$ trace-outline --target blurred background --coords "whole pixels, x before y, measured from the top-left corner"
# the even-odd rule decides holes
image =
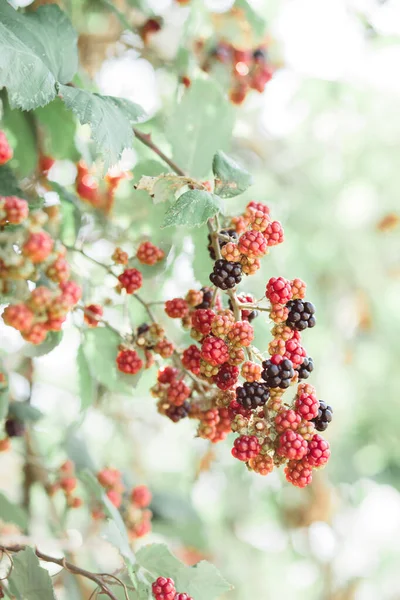
[[[195,437],[192,421],[175,425],[158,414],[148,391],[156,375],[147,371],[132,396],[102,380],[102,400],[81,414],[78,393],[76,355],[81,334],[70,322],[60,345],[47,356],[35,358],[32,403],[46,415],[36,426],[42,449],[51,463],[61,460],[63,447],[77,461],[91,460],[98,468],[110,464],[122,470],[128,481],[148,484],[153,492],[153,532],[142,542],[165,540],[177,555],[191,563],[205,557],[214,562],[235,588],[226,599],[391,600],[400,599],[400,447],[399,443],[400,337],[400,237],[398,144],[400,137],[400,3],[396,0],[254,0],[248,3],[265,25],[268,51],[275,72],[262,93],[251,91],[240,105],[231,105],[233,135],[224,148],[254,175],[255,185],[232,203],[232,212],[239,213],[250,199],[267,203],[285,229],[285,243],[274,248],[246,289],[259,298],[270,276],[299,277],[308,283],[308,298],[317,306],[318,326],[304,335],[305,344],[316,365],[311,380],[322,399],[334,408],[334,419],[327,433],[333,454],[327,468],[317,474],[308,490],[293,489],[277,470],[265,478],[251,473],[231,458],[229,441],[213,446]],[[130,23],[141,23],[142,14],[161,16],[163,25],[143,46],[141,37],[125,28],[111,8],[121,9],[119,2],[94,3],[83,13],[83,3],[71,2],[72,19],[80,34],[80,50],[87,80],[91,79],[102,93],[124,96],[142,105],[152,118],[144,129],[169,150],[164,134],[179,98],[192,92],[177,84],[176,72],[200,80],[210,77],[223,84],[223,70],[207,75],[189,63],[183,49],[197,40],[216,43],[235,4],[229,0],[202,0],[183,7],[170,0],[145,0],[131,4]],[[107,236],[89,214],[87,223],[92,257],[106,261],[112,251],[118,226],[132,235],[147,234],[170,250],[167,270],[145,281],[144,294],[153,298],[171,298],[207,281],[211,266],[206,249],[206,231],[175,233],[158,229],[162,212],[140,192],[132,192],[132,182],[125,182],[119,187]],[[72,256],[73,266],[81,277],[90,300],[100,302],[111,295],[113,281],[78,256]],[[16,450],[1,457],[1,486],[11,497],[18,498],[21,481],[16,478],[23,456]],[[25,351],[18,333],[2,325],[0,329],[0,349],[11,368]],[[132,170],[135,180],[149,168],[160,168],[148,152],[136,147],[123,157],[122,166]],[[50,177],[68,186],[75,178],[74,161],[57,161]],[[265,351],[270,325],[262,315],[255,321],[256,345]],[[66,528],[78,551],[82,542],[79,532],[84,518],[73,514]],[[29,385],[21,374],[14,373],[11,382],[15,400],[27,397]],[[104,316],[114,323],[124,322],[126,307],[111,303]],[[80,152],[87,148],[88,130],[80,126],[75,139]],[[44,516],[37,490],[37,535],[43,535]],[[101,564],[104,548],[87,537],[86,543]],[[97,375],[106,360],[106,348],[94,357]],[[144,319],[135,306],[127,306],[131,317],[138,324]],[[177,343],[185,341],[178,327],[171,326],[170,335]],[[73,591],[59,589],[60,598],[74,598]]]

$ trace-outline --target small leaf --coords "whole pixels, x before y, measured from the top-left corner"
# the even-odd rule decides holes
[[[63,336],[63,331],[50,331],[47,335],[46,339],[40,344],[36,345],[32,344],[28,344],[24,349],[23,354],[29,357],[38,357],[43,356],[49,354],[53,350],[61,343]]]
[[[162,203],[175,200],[177,192],[183,187],[187,185],[188,180],[185,178],[174,176],[167,175],[165,176],[160,176],[155,183],[153,187],[153,200],[155,204]]]
[[[175,203],[170,208],[166,213],[164,222],[162,228],[173,226],[178,226],[182,225],[192,227],[200,226],[208,221],[207,220],[223,210],[223,206],[221,198],[208,192],[200,190],[191,190],[181,195]]]
[[[136,560],[142,567],[154,575],[154,578],[161,577],[170,577],[174,579],[185,565],[173,555],[165,544],[153,544],[142,547],[136,554]]]
[[[8,2],[4,1],[0,3],[0,88],[5,87],[8,91],[10,103],[13,108],[19,107],[23,110],[30,110],[48,103],[56,96],[56,81],[63,83],[68,83],[74,75],[78,66],[77,43],[77,35],[65,13],[56,5],[41,6],[35,12],[21,13],[13,9]]]
[[[21,530],[25,530],[27,528],[28,520],[28,516],[22,508],[16,504],[11,502],[4,494],[0,492],[0,510],[1,520],[6,523],[12,523],[18,526]]]
[[[89,365],[82,347],[81,345],[78,350],[77,361],[79,385],[79,389],[81,402],[81,409],[84,410],[91,406],[95,400],[96,396],[96,387],[94,379],[91,373]]]
[[[175,581],[177,589],[184,589],[187,594],[198,600],[216,600],[223,594],[232,589],[232,587],[222,576],[214,565],[206,561],[202,561],[192,567],[184,567],[175,575]]]
[[[24,422],[26,421],[35,422],[41,419],[43,415],[41,411],[27,402],[14,401],[10,403],[8,412],[9,416],[13,417],[19,420]]]
[[[9,196],[14,195],[23,198],[25,197],[19,186],[16,178],[12,169],[6,164],[0,166],[0,196]]]
[[[253,181],[252,175],[242,168],[232,159],[223,152],[219,150],[214,157],[213,164],[213,171],[215,178],[215,193],[224,198],[233,197],[242,193],[248,189],[248,187],[252,185]]]
[[[77,88],[59,85],[59,94],[66,105],[77,117],[82,124],[90,124],[92,135],[98,149],[104,157],[106,169],[116,164],[125,148],[132,148],[134,136],[131,125],[145,119],[145,113],[141,107],[128,100],[111,96],[105,96],[93,93]]]
[[[27,599],[32,600],[56,600],[51,579],[48,572],[40,566],[39,560],[32,548],[26,547],[25,549],[13,555],[13,568],[9,579],[13,587],[13,594],[17,593],[19,599],[23,600]]]

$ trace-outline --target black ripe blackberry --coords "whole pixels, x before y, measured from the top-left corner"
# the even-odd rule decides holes
[[[207,309],[211,307],[212,300],[213,296],[213,290],[207,287],[203,287],[202,289],[201,287],[201,292],[203,292],[203,299],[201,303],[195,306],[196,309]]]
[[[265,384],[257,382],[245,382],[242,387],[238,387],[236,390],[236,396],[237,402],[241,404],[244,408],[249,409],[255,409],[259,407],[264,405],[268,400],[270,395],[269,388]]]
[[[301,331],[305,329],[314,327],[316,322],[315,317],[315,308],[313,304],[309,302],[298,299],[294,300],[290,300],[286,305],[289,310],[288,318],[286,322],[289,327],[296,330]]]
[[[143,335],[144,334],[148,332],[150,328],[149,324],[145,323],[144,323],[138,327],[137,330],[137,336]]]
[[[253,52],[253,56],[254,60],[259,61],[265,60],[266,58],[266,51],[260,47]]]
[[[219,232],[223,235],[230,236],[232,239],[232,241],[238,241],[238,236],[237,232],[233,229],[228,229],[226,230],[222,230]],[[208,244],[207,248],[209,252],[210,257],[212,260],[216,260],[216,256],[214,248],[212,243],[212,239],[210,234],[208,234]],[[227,241],[218,238],[218,243],[220,248],[221,248],[227,244]]]
[[[183,405],[179,406],[172,405],[167,409],[165,413],[167,417],[175,423],[187,417],[189,413],[190,405],[186,400]]]
[[[227,261],[223,259],[220,259],[215,262],[213,271],[210,276],[211,282],[217,287],[223,290],[232,289],[242,280],[242,269],[239,263]]]
[[[6,420],[5,425],[5,431],[9,438],[10,437],[20,437],[24,435],[25,430],[25,426],[23,422],[19,420],[11,418],[10,418]]]
[[[318,416],[311,421],[314,423],[316,429],[321,432],[326,430],[329,424],[332,420],[333,413],[333,409],[323,401],[320,401],[319,405]]]
[[[306,379],[307,379],[313,370],[314,368],[313,359],[310,357],[306,357],[301,364],[297,368],[299,379],[299,380]]]
[[[293,364],[290,360],[286,359],[281,360],[277,365],[272,358],[262,363],[263,368],[262,377],[269,388],[278,388],[285,389],[289,387],[291,381],[294,376]]]

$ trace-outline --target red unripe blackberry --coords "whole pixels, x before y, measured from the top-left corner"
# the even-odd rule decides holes
[[[133,375],[139,372],[143,365],[143,362],[135,350],[126,349],[119,352],[116,358],[117,367],[119,371],[128,374]]]
[[[175,600],[192,600],[194,599],[187,594],[185,593],[179,593],[178,595],[177,593],[174,599]],[[182,0],[180,3],[182,4]],[[178,1],[179,3],[179,0]]]
[[[152,583],[152,592],[155,600],[174,600],[176,592],[174,581],[171,578],[159,577],[156,581]]]
[[[252,410],[246,408],[235,399],[230,402],[228,409],[231,420],[232,420],[237,416],[235,415],[240,415],[245,418],[247,419],[251,418]]]
[[[291,381],[294,376],[294,371],[292,362],[288,359],[284,359],[281,355],[275,354],[269,360],[262,362],[263,369],[262,376],[268,387],[285,389],[289,387]]]
[[[302,364],[307,355],[305,350],[302,346],[300,342],[294,338],[292,338],[285,343],[285,350],[284,357],[290,360],[296,368]]]
[[[302,363],[296,367],[297,373],[298,371],[298,376],[299,380],[306,379],[307,379],[313,370],[314,368],[313,360],[311,357],[308,357],[304,358]]]
[[[183,366],[197,376],[200,372],[200,349],[194,344],[185,349],[182,355],[181,359]]]
[[[250,226],[252,230],[263,232],[269,224],[270,220],[269,214],[259,210],[251,211],[250,222]]]
[[[74,281],[70,280],[65,282],[60,282],[59,287],[62,292],[63,299],[71,306],[76,305],[80,299],[82,295],[82,288]]]
[[[119,508],[122,504],[122,497],[121,493],[114,489],[108,489],[106,493],[107,496],[113,505],[117,508]]]
[[[74,477],[63,477],[59,482],[60,487],[64,490],[66,494],[70,494],[71,493],[76,489],[77,485],[77,479]]]
[[[142,287],[143,277],[141,272],[134,268],[128,268],[130,269],[125,269],[123,273],[118,276],[118,279],[123,289],[125,289],[128,294],[132,294],[136,291]]]
[[[175,348],[174,344],[166,339],[167,338],[164,338],[159,341],[154,347],[154,352],[155,352],[164,358],[168,358],[173,355]]]
[[[31,232],[22,247],[22,251],[23,255],[29,258],[33,264],[42,262],[48,258],[54,247],[54,242],[50,235],[44,231],[38,232]]]
[[[281,433],[289,429],[296,431],[301,422],[301,416],[293,410],[289,409],[280,411],[275,419],[275,425],[277,433]]]
[[[178,406],[173,404],[165,410],[165,414],[172,422],[176,423],[185,418],[189,415],[190,408],[190,404],[186,401],[182,405]]]
[[[105,488],[114,487],[120,483],[121,479],[121,473],[118,469],[108,468],[104,468],[97,474],[97,478],[100,484]]]
[[[251,217],[252,213],[255,212],[259,211],[265,213],[263,214],[269,215],[270,211],[269,207],[265,204],[258,202],[254,201],[250,201],[247,205],[246,207],[245,214]]]
[[[176,406],[182,406],[187,399],[191,395],[191,391],[190,387],[186,385],[186,383],[182,380],[173,383],[169,388],[167,394],[168,401],[172,404]]]
[[[263,476],[265,476],[272,472],[274,467],[274,463],[272,457],[263,454],[259,454],[254,458],[249,460],[249,466],[254,472],[258,473]]]
[[[46,323],[36,323],[27,331],[22,332],[21,334],[25,341],[27,341],[35,345],[39,345],[45,340],[47,336],[48,328]]]
[[[287,307],[289,311],[286,324],[293,329],[300,331],[305,329],[314,327],[316,323],[315,316],[315,308],[313,304],[309,302],[300,300],[292,300],[287,303]]]
[[[171,318],[183,318],[189,314],[189,306],[186,300],[182,298],[176,298],[165,302],[165,311],[167,315]]]
[[[5,131],[0,131],[0,165],[2,165],[8,162],[13,156],[13,151],[9,144],[6,136],[4,132]]]
[[[292,297],[292,289],[290,281],[289,281],[282,277],[277,278],[273,277],[268,282],[266,288],[266,297],[270,300],[271,304],[286,304]]]
[[[151,502],[152,498],[152,494],[146,485],[141,485],[134,487],[131,493],[131,500],[134,504],[140,508],[145,508],[149,506]]]
[[[5,197],[0,197],[0,208],[2,203],[3,205],[2,207],[6,214],[6,219],[8,223],[17,225],[24,221],[28,216],[29,212],[29,208],[28,204],[25,200],[15,196],[9,196]]]
[[[273,222],[269,224],[263,234],[266,240],[268,246],[272,246],[280,244],[284,241],[284,232],[281,223],[277,221],[273,221]]]
[[[46,274],[53,282],[60,283],[65,281],[69,279],[70,273],[70,267],[68,263],[64,257],[60,256],[51,264],[50,264],[46,270]]]
[[[5,324],[14,328],[21,332],[28,331],[32,326],[34,318],[34,313],[24,304],[20,303],[7,306],[4,310],[2,316]]]
[[[175,368],[170,366],[167,366],[159,370],[157,378],[160,383],[165,384],[171,384],[176,378],[178,373],[178,369]]]
[[[277,450],[277,454],[285,457],[291,460],[300,460],[307,454],[308,450],[308,445],[305,439],[299,434],[289,429],[280,435],[279,440],[279,445]]]
[[[143,264],[150,265],[150,266],[155,264],[163,259],[165,255],[164,251],[154,245],[149,241],[140,244],[138,249],[136,255],[139,261]]]
[[[214,376],[213,380],[219,389],[223,390],[227,390],[232,388],[236,383],[238,379],[239,375],[239,370],[237,366],[228,364],[223,364],[216,375]]]
[[[246,462],[251,459],[256,457],[260,453],[261,447],[259,442],[256,436],[250,436],[244,435],[239,437],[235,440],[234,445],[231,452],[233,456],[239,460]]]
[[[192,325],[194,329],[204,335],[208,335],[211,332],[212,324],[215,314],[211,309],[196,309],[192,315]]]
[[[252,325],[247,321],[237,321],[232,328],[228,334],[228,338],[231,344],[238,346],[246,347],[250,345],[254,338],[254,331]]]
[[[241,376],[248,382],[253,382],[261,380],[261,372],[262,370],[260,365],[256,363],[250,362],[252,361],[248,361],[243,364],[241,370]]]
[[[9,438],[16,437],[22,437],[25,432],[25,424],[21,421],[17,419],[12,418],[8,418],[5,422],[4,428],[6,433]]]
[[[315,416],[312,420],[314,424],[316,429],[321,432],[326,430],[329,424],[332,420],[333,413],[333,409],[323,401],[320,401],[318,404],[317,414]]]
[[[250,258],[255,258],[263,256],[267,251],[267,243],[264,236],[261,232],[252,230],[244,233],[239,237],[238,247],[241,253]]]
[[[330,455],[329,443],[319,435],[315,434],[308,444],[308,452],[305,458],[305,460],[310,466],[315,467],[319,467],[323,466],[328,462]]]
[[[46,175],[53,165],[54,165],[55,161],[51,156],[41,155],[40,154],[39,161],[39,169],[42,174]]]
[[[308,421],[313,420],[314,424],[317,416],[318,418],[320,404],[317,399],[315,395],[304,392],[297,395],[295,402],[296,411],[300,414],[302,418]]]
[[[215,262],[213,270],[210,276],[211,282],[217,287],[223,290],[232,289],[238,284],[239,284],[242,278],[242,269],[240,263],[225,261],[227,260],[220,259]]]
[[[242,387],[238,387],[236,390],[236,399],[244,408],[249,409],[255,409],[259,407],[264,405],[268,400],[270,396],[269,388],[265,384],[257,382],[249,383],[251,382],[245,382]]]
[[[234,229],[220,230],[220,234],[231,237],[233,242],[237,242],[238,236]],[[212,235],[208,234],[208,244],[207,248],[209,252],[210,257],[213,261],[217,259],[212,242],[211,236]],[[225,240],[218,238],[217,239],[220,248],[223,248],[228,242]]]
[[[294,460],[288,462],[284,470],[287,481],[293,485],[297,487],[304,488],[312,482],[312,470],[308,464],[307,464],[304,459],[299,461]]]
[[[208,336],[203,342],[201,350],[201,358],[210,364],[214,366],[221,365],[228,361],[229,357],[228,347],[224,341],[220,338],[212,336]]]
[[[92,314],[89,314],[85,312],[84,315],[84,320],[87,325],[91,327],[97,327],[98,325],[98,321],[95,317],[100,317],[100,319],[103,315],[103,310],[102,306],[96,304],[86,305],[85,310],[90,311],[88,312]]]

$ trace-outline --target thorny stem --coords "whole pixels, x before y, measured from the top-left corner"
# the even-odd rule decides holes
[[[56,564],[76,575],[80,575],[96,583],[103,593],[113,600],[118,600],[117,598],[109,588],[104,581],[104,574],[97,574],[81,568],[71,563],[64,558],[58,558],[47,555],[35,548],[36,555],[40,560]],[[15,553],[24,550],[27,546],[12,546],[8,547],[0,546],[0,551],[7,553]],[[118,582],[123,585],[119,579]]]
[[[175,163],[157,146],[152,142],[150,134],[146,134],[135,128],[132,129],[137,139],[150,149],[156,154],[177,174],[181,176],[186,176],[186,173]]]

